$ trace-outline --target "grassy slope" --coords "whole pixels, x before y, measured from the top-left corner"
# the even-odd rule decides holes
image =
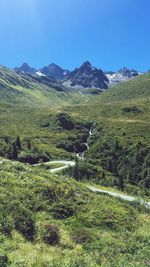
[[[80,184],[60,176],[52,175],[48,172],[38,168],[36,169],[16,163],[7,162],[0,166],[0,176],[1,180],[0,191],[0,198],[2,205],[1,209],[4,210],[4,202],[7,207],[13,210],[14,205],[17,207],[25,207],[31,211],[35,217],[36,223],[36,228],[35,243],[29,242],[14,228],[13,228],[11,237],[1,236],[1,253],[7,255],[13,266],[67,266],[65,267],[86,266],[90,267],[100,266],[104,267],[113,266],[148,266],[149,252],[148,242],[149,240],[149,226],[150,218],[147,212],[134,210],[129,205],[108,196],[97,195],[90,193]],[[0,135],[21,136],[21,139],[31,137],[34,143],[45,149],[47,149],[56,156],[67,157],[66,153],[61,150],[57,150],[55,146],[58,140],[66,138],[68,134],[67,132],[57,132],[52,128],[55,123],[55,115],[59,112],[64,110],[73,116],[96,121],[98,124],[103,125],[103,130],[106,136],[114,137],[118,135],[123,143],[127,143],[129,139],[140,140],[144,139],[148,144],[150,140],[150,122],[149,118],[150,108],[149,102],[150,90],[150,75],[145,75],[121,85],[115,86],[108,91],[98,96],[94,97],[83,96],[73,93],[57,92],[53,89],[32,83],[32,88],[26,89],[23,87],[13,86],[7,83],[4,87],[0,87]],[[49,246],[43,243],[41,233],[44,223],[56,224],[60,230],[60,243],[56,246]],[[77,211],[73,216],[65,220],[55,219],[51,209],[64,202],[67,207],[68,199],[71,206],[75,204]],[[72,240],[72,232],[83,229],[84,228],[89,239],[84,243],[79,244]],[[47,189],[51,189],[59,195],[54,203],[49,197],[45,198],[44,196]],[[122,112],[122,108],[136,106],[142,111],[139,113],[126,113]],[[69,190],[75,192],[75,196],[67,198],[67,204],[65,197]],[[44,123],[48,122],[51,122],[48,128],[41,126]],[[41,205],[43,207],[37,212],[37,207]],[[9,219],[13,221],[12,214]],[[126,136],[122,135],[126,131]]]
[[[99,169],[99,181],[100,181],[102,174],[100,166],[101,166],[100,155],[101,150],[100,145],[106,141],[108,145],[108,142],[113,142],[117,139],[121,145],[123,147],[127,150],[132,149],[134,155],[136,155],[136,151],[132,148],[140,141],[143,147],[147,147],[147,152],[148,150],[150,154],[150,146],[149,148],[150,140],[150,73],[140,76],[134,79],[124,83],[113,86],[108,90],[100,95],[96,97],[92,97],[88,103],[78,107],[78,109],[73,107],[66,107],[64,110],[72,115],[79,117],[80,116],[88,119],[89,118],[97,122],[101,129],[98,131],[93,132],[91,139],[90,149],[87,154],[88,159],[95,159],[95,155],[99,153],[99,159],[96,164]],[[113,179],[112,173],[107,173],[106,171],[105,176],[110,187]],[[132,169],[127,167],[125,171],[129,173],[131,171],[133,174]],[[135,160],[134,166],[141,166],[140,162],[136,164]],[[135,180],[138,173],[137,173],[132,175]],[[149,167],[147,163],[147,169],[149,172]],[[132,160],[130,156],[130,161],[132,164]],[[128,108],[131,112],[127,112]],[[144,164],[142,169],[144,172]],[[123,178],[126,179],[127,175]],[[132,110],[135,109],[134,113]],[[130,190],[129,188],[125,190]],[[122,154],[123,156],[123,149]]]
[[[140,212],[126,203],[112,198],[108,196],[98,195],[89,192],[82,184],[66,178],[60,175],[59,176],[50,174],[49,172],[38,167],[33,168],[19,163],[5,161],[0,167],[1,186],[0,187],[0,208],[3,208],[0,213],[0,224],[1,232],[8,229],[8,225],[12,227],[11,235],[7,236],[1,233],[0,258],[7,255],[11,266],[24,266],[28,267],[57,266],[75,267],[78,266],[82,267],[86,266],[90,267],[101,266],[113,266],[117,267],[122,266],[147,266],[149,256],[149,249],[148,245],[149,239],[149,226],[150,218],[148,213],[144,210]],[[36,228],[36,232],[34,236],[34,242],[29,241],[17,230],[15,226],[18,219],[17,214],[25,210],[31,213],[35,219]],[[42,233],[45,224],[53,224],[59,228],[60,242],[56,245],[48,245],[43,242]],[[57,213],[62,215],[66,207],[72,208],[74,212],[72,216],[62,219],[55,218]],[[2,224],[4,212],[7,216],[7,227]]]
[[[16,74],[14,71],[1,67],[0,70],[0,137],[7,136],[15,137],[20,136],[22,141],[27,138],[32,140],[32,146],[36,145],[38,147],[43,150],[46,150],[56,157],[67,157],[66,153],[62,150],[58,150],[55,144],[62,140],[66,137],[66,132],[60,133],[53,129],[54,123],[55,125],[54,117],[63,107],[68,106],[75,106],[82,102],[86,102],[88,98],[87,96],[82,96],[77,93],[73,92],[59,92],[52,88],[47,87],[46,85],[40,84],[31,79],[29,80],[24,77],[24,76]],[[43,127],[42,125],[48,122],[51,124],[50,127]],[[14,81],[18,84],[14,85],[8,80]]]
[[[41,144],[42,148],[46,145],[48,149],[57,155],[59,154],[53,143],[56,144],[59,140],[64,138],[65,133],[59,133],[53,132],[52,127],[49,128],[40,126],[47,121],[53,121],[53,116],[59,112],[64,110],[76,117],[81,117],[94,120],[103,125],[106,133],[112,136],[115,135],[122,136],[123,131],[126,133],[126,137],[123,136],[124,143],[129,138],[144,140],[143,137],[148,143],[150,138],[150,87],[150,74],[147,74],[125,83],[115,86],[98,96],[84,96],[77,93],[69,92],[57,92],[56,90],[40,84],[32,82],[28,83],[30,88],[27,88],[9,85],[7,90],[8,82],[6,87],[0,89],[0,136],[10,135],[11,136],[32,137],[33,142]],[[137,106],[142,111],[138,113],[126,113],[122,111],[123,108]],[[9,74],[13,77],[17,74],[9,70]]]
[[[112,87],[108,90],[100,95],[95,97],[91,97],[90,101],[88,103],[81,105],[78,108],[74,107],[66,107],[65,110],[70,113],[77,116],[82,116],[85,118],[90,118],[103,125],[107,133],[111,136],[115,135],[122,136],[122,132],[126,132],[126,136],[127,137],[123,136],[124,141],[128,138],[132,137],[136,139],[145,139],[148,143],[150,140],[150,74],[145,74],[147,75],[142,75],[135,79]],[[139,112],[123,112],[123,109],[127,107],[132,107],[135,106],[141,111]]]

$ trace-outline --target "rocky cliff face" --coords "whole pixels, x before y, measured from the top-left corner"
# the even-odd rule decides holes
[[[45,75],[48,76],[50,76],[56,79],[57,80],[62,80],[66,78],[67,78],[67,77],[70,72],[67,70],[62,69],[61,67],[53,63],[49,65],[40,69],[40,72]]]
[[[34,75],[41,76],[48,76],[55,79],[56,80],[62,80],[66,79],[68,75],[70,72],[67,70],[62,69],[61,67],[53,63],[49,65],[37,70],[37,69],[31,67],[26,63],[24,63],[19,67],[14,68],[15,71],[19,73],[31,75],[36,74]]]
[[[24,63],[19,67],[14,68],[15,71],[23,74],[27,74],[31,75],[36,73],[36,69],[35,69],[31,67],[26,63]]]
[[[89,61],[87,61],[80,66],[82,67],[77,68],[73,71],[66,70],[57,65],[53,63],[38,70],[34,68],[29,66],[27,63],[23,63],[21,66],[14,69],[16,72],[33,76],[33,75],[38,77],[38,76],[45,81],[47,79],[41,78],[44,77],[48,77],[52,79],[54,79],[66,85],[71,87],[94,88],[104,90],[102,89],[107,89],[109,84],[114,84],[126,81],[139,75],[143,73],[137,71],[133,69],[129,69],[124,67],[117,71],[118,72],[107,71],[109,72],[104,72],[100,69],[93,67]]]
[[[69,82],[70,82],[70,86],[74,87],[76,86],[80,86],[84,88],[92,88],[107,89],[108,87],[109,80],[108,79],[103,72],[103,71],[92,66],[90,62],[86,61],[88,62],[83,63],[83,64],[80,68],[76,68],[75,70],[71,72],[68,78]]]

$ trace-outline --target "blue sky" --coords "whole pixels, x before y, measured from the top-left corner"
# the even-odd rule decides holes
[[[105,70],[116,70],[124,66],[144,71],[150,69],[150,0],[0,0],[0,63],[7,66],[12,67],[17,66],[24,62],[28,62],[31,65],[38,68],[53,62],[60,65],[65,68],[73,69],[77,66],[81,65],[83,61],[89,60],[94,65]]]

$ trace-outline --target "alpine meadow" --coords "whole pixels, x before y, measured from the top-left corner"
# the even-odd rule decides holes
[[[150,71],[148,71],[150,38],[148,36],[148,26],[150,21],[148,11],[150,5],[148,1],[135,0],[131,3],[123,0],[90,1],[86,0],[84,4],[77,0],[62,0],[62,4],[57,0],[44,0],[43,4],[38,0],[23,1],[20,3],[16,0],[8,5],[8,1],[0,3],[0,24],[2,41],[0,45],[1,51],[0,80],[0,267],[141,267],[150,267]],[[85,61],[86,57],[91,60]]]

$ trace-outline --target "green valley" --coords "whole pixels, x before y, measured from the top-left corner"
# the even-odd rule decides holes
[[[0,266],[25,267],[110,267],[137,266],[144,267],[149,266],[150,253],[149,249],[150,231],[150,216],[149,209],[135,201],[130,202],[101,193],[92,192],[87,186],[91,185],[97,187],[103,186],[107,189],[129,194],[148,202],[150,195],[149,189],[150,185],[150,73],[144,74],[128,81],[111,86],[103,92],[95,90],[78,88],[78,89],[66,87],[62,83],[52,79],[19,73],[1,66],[0,71],[0,219]],[[59,160],[75,162],[71,166],[57,173],[51,173],[49,170],[65,166]],[[54,164],[43,164],[54,160]]]

